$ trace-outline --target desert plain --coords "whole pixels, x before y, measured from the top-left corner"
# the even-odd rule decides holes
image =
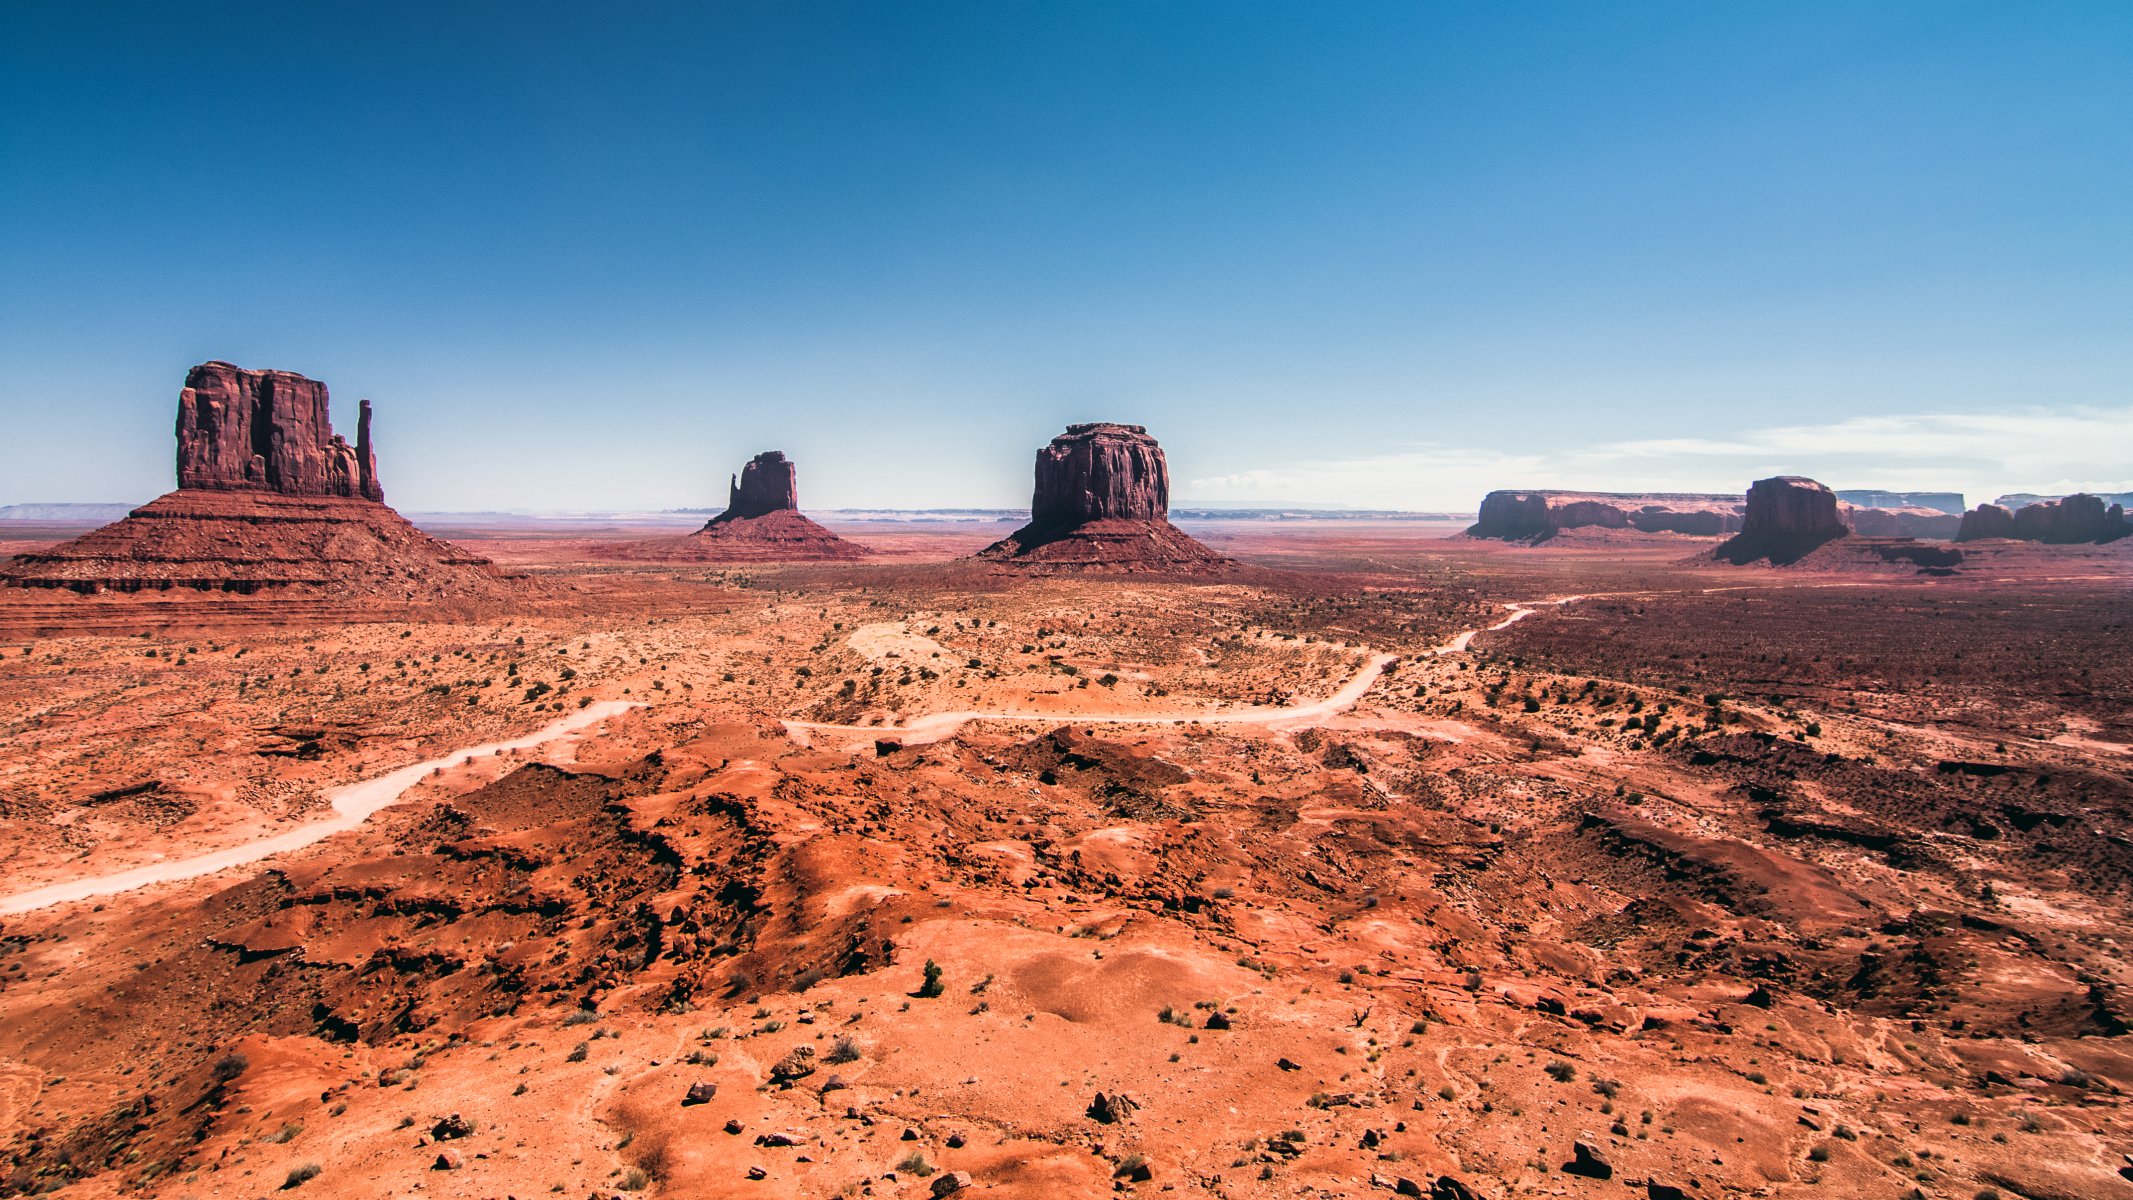
[[[1715,537],[1575,530],[1540,546],[1470,540],[1420,522],[1210,522],[1187,530],[1239,566],[1214,576],[1051,576],[968,560],[1007,525],[832,520],[871,560],[800,565],[612,562],[594,548],[653,530],[432,529],[508,572],[510,587],[462,605],[401,605],[301,588],[249,596],[0,592],[0,1194],[181,1197],[1046,1196],[2133,1197],[2133,987],[2126,938],[2133,851],[2133,548],[1995,544],[1946,574],[1900,562],[1738,567],[1711,559]],[[308,841],[367,780],[374,809]]]

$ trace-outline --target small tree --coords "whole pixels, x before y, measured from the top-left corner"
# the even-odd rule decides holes
[[[924,980],[916,995],[921,998],[934,998],[940,996],[943,991],[942,977],[944,972],[935,961],[928,959],[923,968]]]

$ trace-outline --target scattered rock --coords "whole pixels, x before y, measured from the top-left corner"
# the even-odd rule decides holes
[[[933,1180],[930,1186],[930,1194],[934,1197],[943,1197],[955,1194],[971,1186],[972,1178],[966,1171],[949,1171],[941,1174]]]
[[[709,1102],[717,1096],[717,1084],[707,1081],[699,1081],[690,1084],[682,1101],[683,1106],[701,1105]]]
[[[438,1171],[460,1170],[464,1165],[464,1159],[460,1152],[455,1149],[448,1148],[438,1154],[432,1164],[431,1169]]]
[[[454,1140],[472,1135],[476,1129],[474,1123],[455,1112],[435,1122],[431,1128],[430,1135],[433,1140],[440,1141]]]
[[[1601,1151],[1586,1142],[1578,1141],[1573,1144],[1573,1159],[1560,1168],[1566,1173],[1604,1180],[1612,1177],[1613,1169]]]
[[[1457,1178],[1447,1175],[1440,1175],[1433,1183],[1429,1194],[1430,1200],[1479,1200],[1479,1196]]]
[[[1112,1124],[1127,1119],[1138,1109],[1138,1104],[1123,1093],[1108,1095],[1099,1091],[1085,1111],[1089,1118],[1103,1124]]]

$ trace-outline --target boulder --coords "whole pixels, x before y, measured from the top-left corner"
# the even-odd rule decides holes
[[[1613,1167],[1598,1148],[1586,1142],[1580,1141],[1574,1143],[1572,1160],[1563,1164],[1561,1170],[1569,1174],[1604,1180],[1612,1177]]]
[[[1031,519],[1025,526],[979,553],[981,559],[1027,566],[1072,570],[1154,571],[1204,573],[1228,568],[1230,562],[1177,529],[1167,518],[1169,479],[1164,452],[1142,426],[1111,423],[1074,424],[1037,453]]]

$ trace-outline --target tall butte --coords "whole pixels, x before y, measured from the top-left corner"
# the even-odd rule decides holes
[[[593,549],[595,557],[636,561],[675,562],[753,562],[842,561],[864,558],[873,551],[842,538],[798,511],[795,465],[779,450],[756,454],[730,482],[728,507],[699,530],[687,535],[604,545]]]
[[[1164,452],[1143,426],[1112,423],[1074,424],[1037,453],[1031,519],[1027,525],[977,554],[980,559],[1065,571],[1209,573],[1235,565],[1176,528],[1168,519],[1169,476]]]
[[[0,568],[0,584],[83,592],[185,589],[246,593],[272,589],[318,589],[333,598],[356,597],[418,601],[464,599],[502,591],[505,582],[487,561],[422,532],[384,504],[371,437],[372,405],[362,400],[355,446],[332,431],[326,385],[288,371],[250,371],[217,360],[193,367],[180,394],[176,426],[178,487],[114,523],[43,551],[17,557]]]
[[[1778,476],[1755,481],[1746,492],[1741,532],[1711,552],[1715,558],[1740,565],[1764,559],[1777,566],[1796,562],[1821,546],[1851,534],[1833,491],[1817,481],[1799,476]]]

